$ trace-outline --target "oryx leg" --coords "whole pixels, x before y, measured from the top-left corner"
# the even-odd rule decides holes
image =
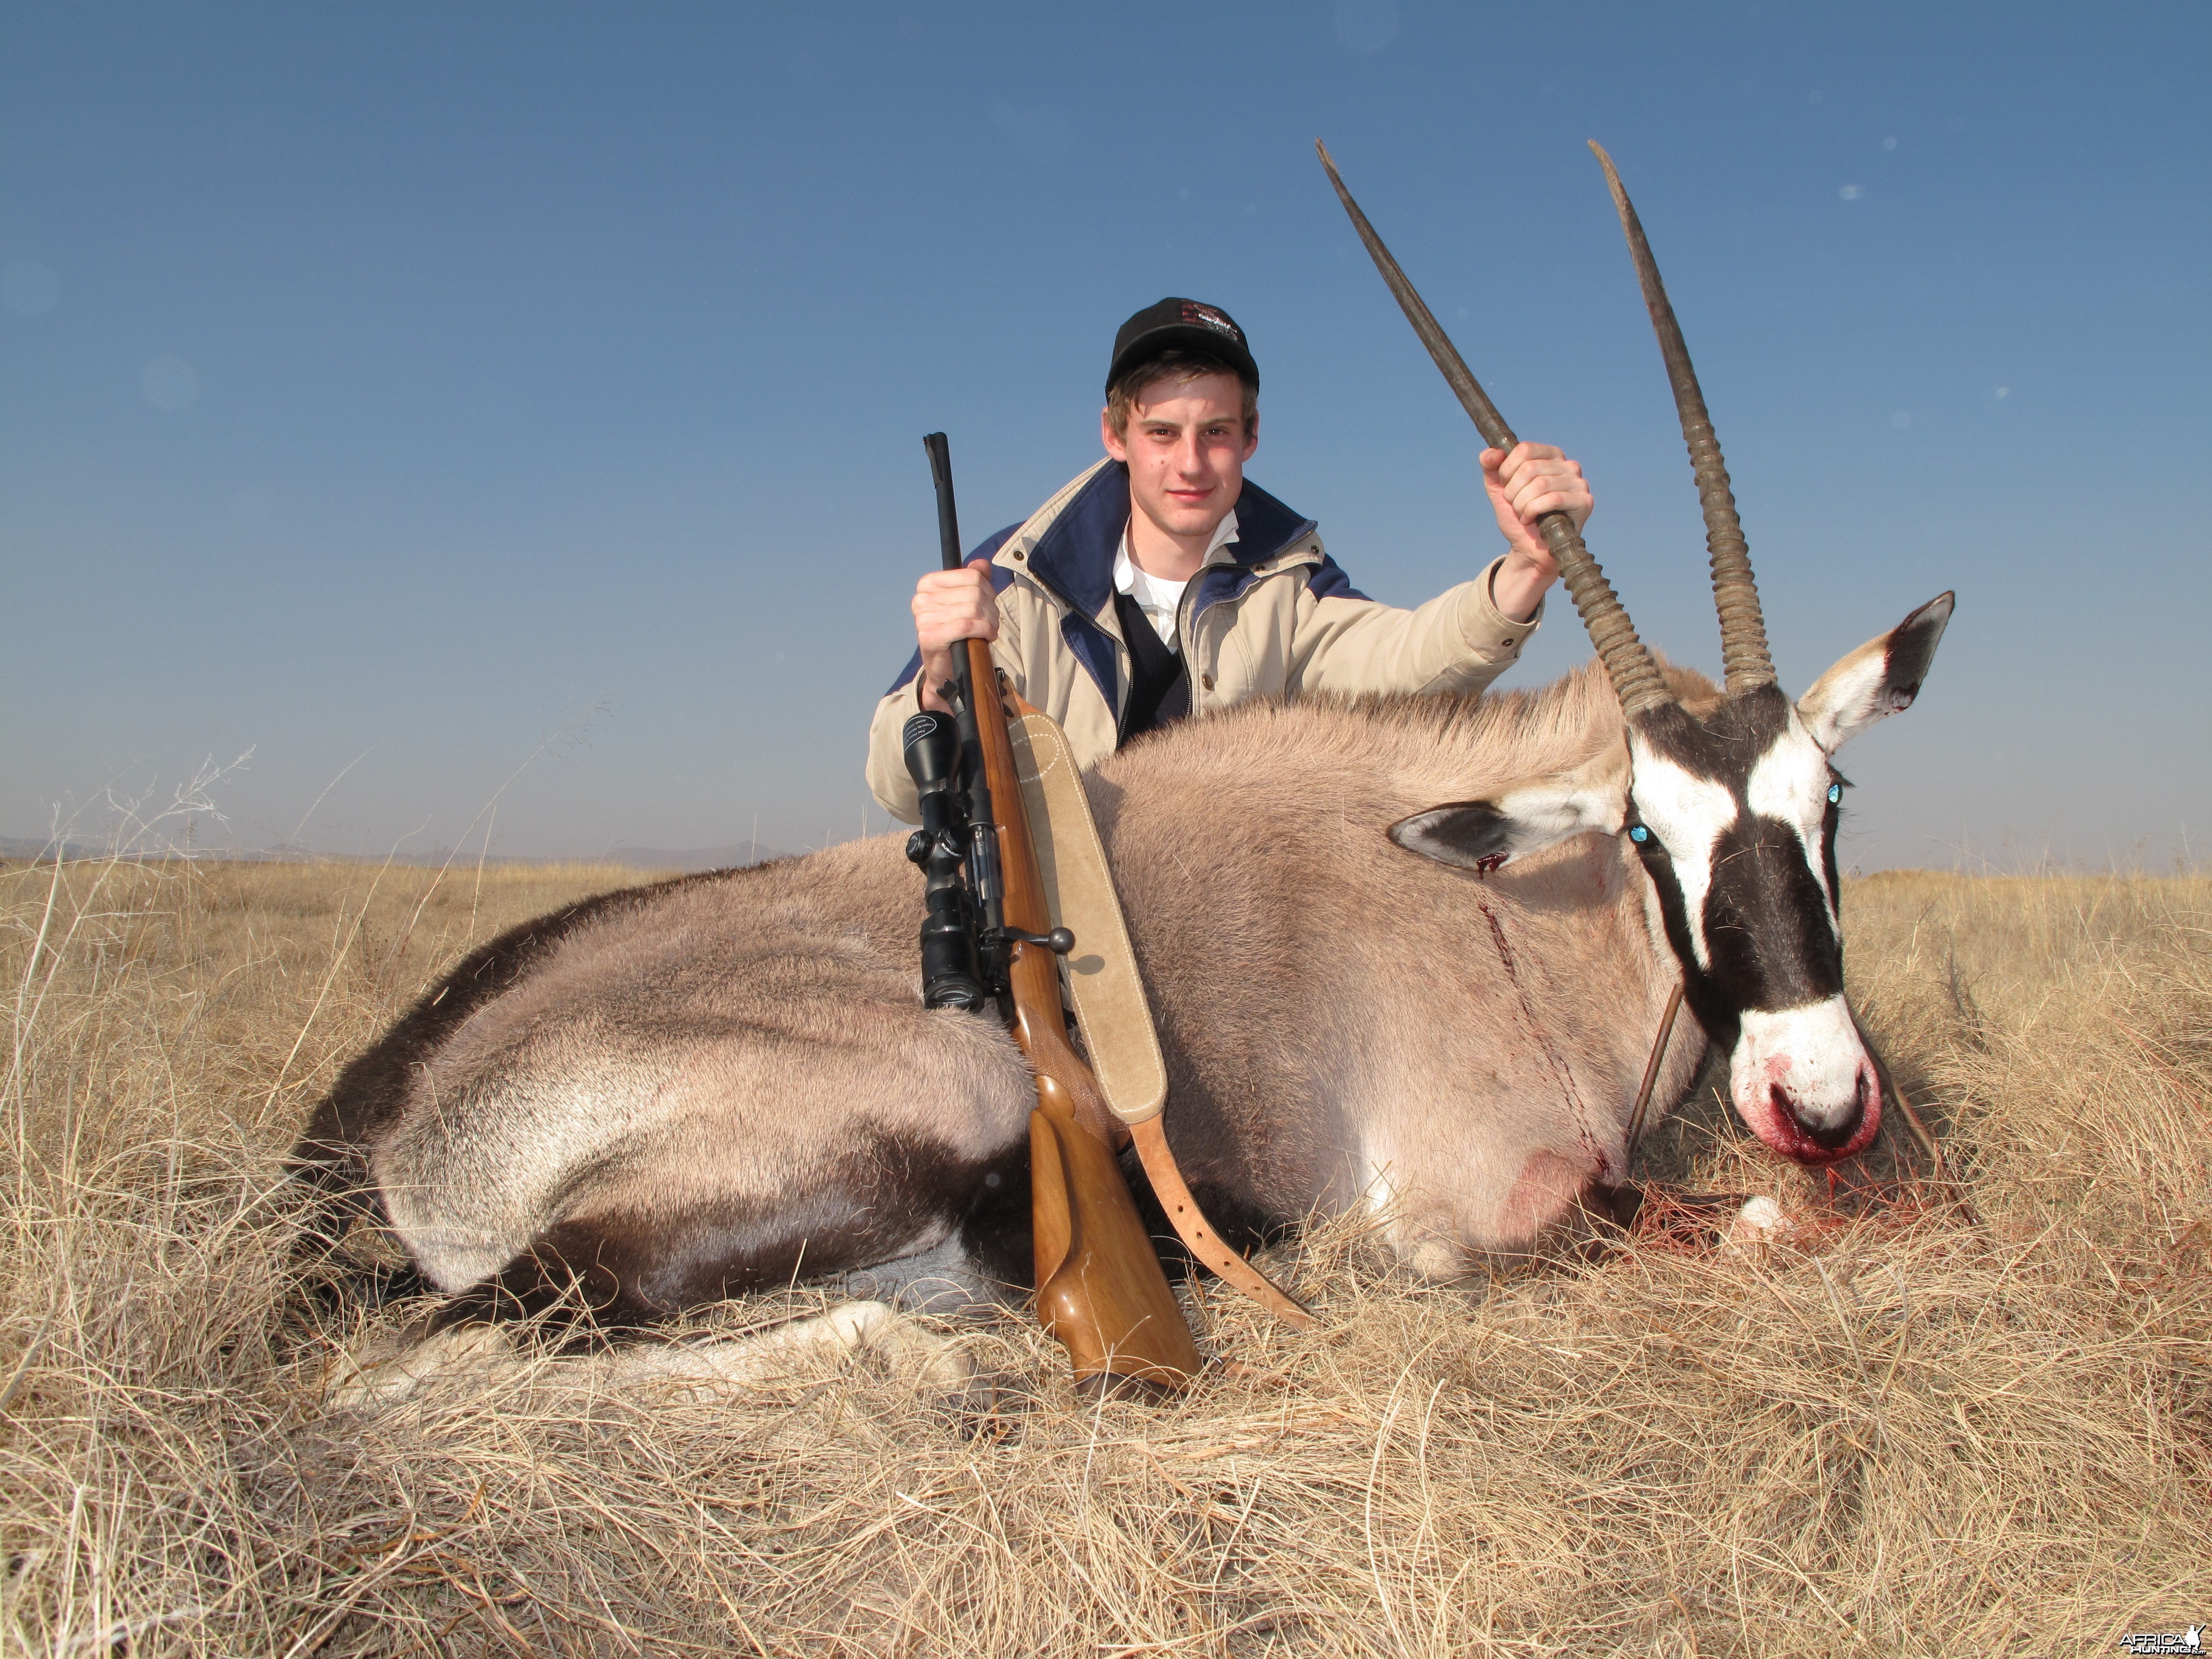
[[[549,1358],[517,1346],[509,1326],[479,1322],[453,1324],[403,1341],[398,1351],[365,1362],[343,1354],[325,1383],[325,1406],[333,1411],[393,1405],[435,1383],[465,1382],[472,1390],[520,1377],[538,1365],[549,1367],[550,1379],[591,1389],[670,1384],[696,1399],[830,1371],[857,1361],[872,1364],[953,1409],[975,1409],[988,1402],[990,1387],[959,1342],[901,1316],[880,1301],[844,1303],[823,1314],[739,1336],[702,1340],[640,1340],[586,1354]]]
[[[943,1346],[884,1304],[946,1316],[974,1312],[1018,1294],[1029,1256],[1026,1121],[1034,1088],[1009,1042],[915,1010],[907,1064],[890,1066],[860,1046],[726,1038],[721,1054],[647,1054],[599,1092],[512,1060],[495,1074],[460,1079],[458,1107],[441,1120],[422,1113],[410,1136],[386,1144],[380,1183],[397,1238],[447,1297],[392,1357],[340,1383],[348,1401],[396,1398],[455,1370],[495,1376],[528,1364],[507,1331],[611,1383],[655,1376],[734,1386],[802,1354],[849,1352],[858,1345],[895,1357],[890,1369],[942,1395],[965,1391],[965,1360],[930,1358]],[[701,1344],[657,1335],[688,1311],[802,1283],[825,1285],[869,1298],[775,1336]],[[488,1158],[482,1144],[498,1135],[514,1156]]]
[[[894,1311],[894,1308],[954,1317],[991,1310],[1018,1295],[1017,1256],[1028,1251],[1026,1144],[1018,1140],[984,1159],[954,1159],[933,1143],[878,1139],[837,1169],[763,1206],[736,1203],[646,1212],[588,1193],[496,1273],[451,1296],[401,1340],[398,1352],[373,1364],[349,1363],[333,1403],[359,1404],[401,1399],[432,1378],[465,1372],[490,1382],[532,1364],[510,1337],[511,1328],[610,1384],[648,1378],[690,1378],[708,1386],[738,1386],[808,1358],[850,1353],[864,1346],[888,1358],[891,1370],[942,1395],[964,1395],[971,1378],[964,1357]],[[865,1299],[757,1337],[702,1343],[659,1339],[656,1328],[683,1312],[742,1295],[825,1279]],[[657,1172],[633,1169],[609,1189],[651,1189]]]
[[[1602,1248],[1612,1242],[1607,1231],[1616,1229],[1613,1238],[1644,1234],[1725,1250],[1772,1242],[1791,1231],[1794,1224],[1772,1197],[1735,1193],[1710,1194],[1680,1190],[1662,1182],[1632,1182],[1593,1189],[1589,1212],[1601,1224],[1595,1243]]]

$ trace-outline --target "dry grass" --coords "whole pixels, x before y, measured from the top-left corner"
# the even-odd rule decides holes
[[[954,1423],[865,1366],[712,1406],[592,1391],[555,1366],[483,1391],[447,1389],[377,1415],[322,1416],[316,1384],[329,1347],[290,1324],[278,1159],[331,1072],[471,940],[629,872],[592,869],[471,872],[88,863],[0,873],[0,967],[14,1005],[3,1132],[11,1139],[0,1297],[0,1504],[8,1554],[0,1640],[22,1654],[787,1653],[1174,1654],[2075,1652],[2212,1613],[2212,880],[1891,875],[1856,883],[1848,897],[1855,988],[1870,1026],[1948,1135],[1974,1213],[1915,1198],[1830,1206],[1821,1185],[1776,1168],[1706,1102],[1673,1120],[1653,1149],[1699,1185],[1774,1193],[1804,1219],[1793,1241],[1746,1255],[1679,1249],[1657,1236],[1596,1264],[1553,1263],[1476,1291],[1425,1289],[1383,1272],[1352,1233],[1312,1238],[1281,1266],[1324,1311],[1324,1332],[1297,1338],[1218,1299],[1199,1310],[1213,1340],[1248,1368],[1170,1408],[1074,1408],[1054,1350],[1014,1320],[967,1337],[1036,1400],[990,1424]]]

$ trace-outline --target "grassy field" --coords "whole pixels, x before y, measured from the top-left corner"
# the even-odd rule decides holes
[[[1169,1408],[1075,1408],[1055,1349],[1012,1319],[963,1337],[1031,1396],[996,1420],[957,1423],[865,1364],[714,1403],[604,1390],[560,1365],[369,1413],[326,1413],[321,1389],[343,1329],[303,1328],[293,1308],[279,1159],[332,1072],[467,945],[563,900],[635,879],[620,870],[81,863],[0,871],[0,973],[11,1001],[0,1312],[0,1643],[21,1655],[688,1654],[2075,1654],[2212,1613],[2212,879],[1881,876],[1851,884],[1845,907],[1857,1006],[1945,1142],[1972,1206],[1945,1203],[1891,1133],[1849,1193],[1776,1166],[1703,1091],[1656,1139],[1654,1158],[1701,1187],[1773,1194],[1798,1221],[1784,1242],[1738,1253],[1689,1249],[1659,1231],[1599,1261],[1551,1263],[1473,1290],[1425,1288],[1385,1271],[1354,1231],[1310,1238],[1273,1262],[1322,1311],[1322,1331],[1296,1336],[1209,1295],[1193,1313],[1241,1370]],[[718,1313],[732,1327],[810,1305],[804,1293]]]

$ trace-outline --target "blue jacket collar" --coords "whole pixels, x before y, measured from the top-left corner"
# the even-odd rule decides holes
[[[1130,513],[1127,470],[1124,463],[1110,462],[1101,467],[1046,529],[1026,560],[1030,570],[1082,617],[1094,618],[1110,605],[1113,595],[1113,565]],[[1242,590],[1259,567],[1313,533],[1317,527],[1247,478],[1236,505],[1239,538],[1225,547],[1234,564],[1207,572],[1201,591],[1204,603]]]

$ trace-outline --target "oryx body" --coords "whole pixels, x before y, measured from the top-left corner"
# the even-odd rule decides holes
[[[1180,727],[1114,757],[1090,782],[1170,1069],[1168,1131],[1188,1178],[1216,1219],[1249,1229],[1375,1203],[1407,1254],[1440,1272],[1478,1252],[1524,1247],[1589,1184],[1622,1177],[1628,1107],[1676,971],[1650,885],[1620,836],[1589,836],[1483,878],[1406,853],[1383,830],[1410,811],[1540,757],[1574,770],[1622,771],[1620,717],[1601,678],[1585,671],[1538,695],[1252,706]],[[890,836],[775,864],[614,894],[526,927],[477,952],[344,1075],[309,1134],[311,1144],[349,1150],[425,1278],[451,1293],[495,1280],[529,1304],[583,1273],[605,1316],[647,1318],[738,1291],[913,1259],[980,1293],[985,1280],[1019,1281],[1028,1247],[1025,1173],[1031,1088],[1019,1051],[993,1020],[919,1006],[919,878]],[[1676,1043],[1663,1097],[1680,1094],[1700,1045]]]
[[[1716,893],[1734,895],[1727,875],[1656,880],[1626,834],[1632,751],[1619,707],[1595,664],[1534,694],[1253,704],[1168,730],[1112,757],[1089,781],[1170,1067],[1169,1138],[1208,1212],[1247,1232],[1366,1206],[1410,1262],[1440,1275],[1530,1244],[1589,1188],[1625,1178],[1626,1127],[1641,1071],[1681,960],[1668,935],[1697,917],[1692,956],[1726,958]],[[520,1309],[548,1305],[577,1280],[602,1318],[632,1322],[798,1277],[864,1273],[875,1289],[970,1300],[1020,1282],[1028,1250],[1025,1164],[1031,1085],[1012,1040],[988,1018],[920,1006],[915,933],[920,880],[890,836],[791,860],[615,893],[526,925],[472,954],[343,1076],[309,1131],[302,1156],[375,1193],[394,1231],[431,1285]],[[1739,866],[1727,834],[1777,848],[1789,930],[1821,945],[1796,969],[1812,1001],[1738,1015],[1741,1072],[1809,1060],[1759,1039],[1827,1006],[1838,968],[1825,764],[1809,838],[1794,799],[1784,816],[1742,811],[1724,781],[1668,779],[1665,810],[1636,802],[1679,842],[1702,834]],[[1872,1135],[1873,1098],[1842,1139],[1786,1115],[1762,1092],[1746,1120],[1782,1152],[1819,1162]],[[1656,1097],[1678,1097],[1704,1047],[1688,1030],[1672,1045]],[[1688,711],[1725,708],[1708,684],[1675,672]],[[1730,1012],[1692,975],[1692,1007],[1711,1028]]]

